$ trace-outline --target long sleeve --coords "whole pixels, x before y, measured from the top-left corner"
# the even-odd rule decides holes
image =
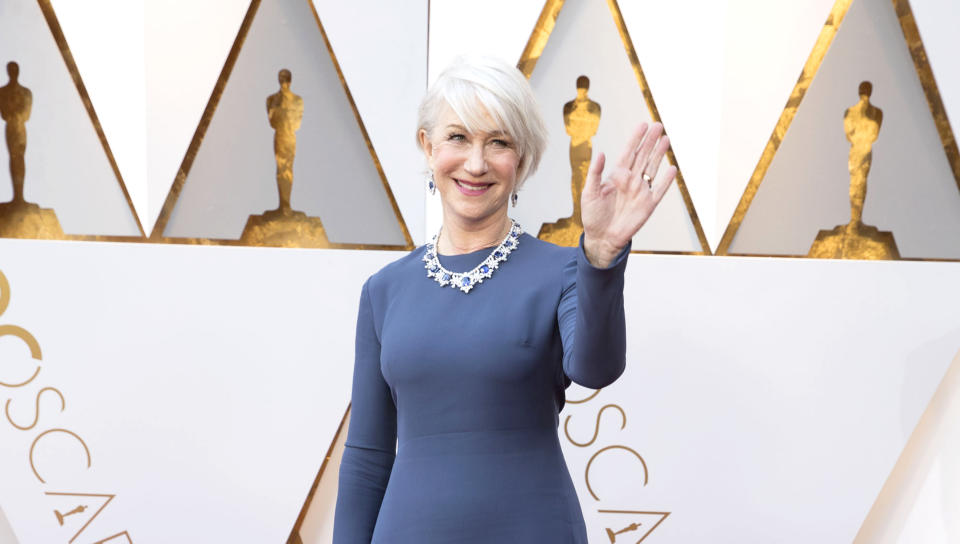
[[[582,241],[575,252],[575,257],[568,262],[563,271],[563,290],[558,308],[558,322],[563,348],[563,372],[573,381],[588,388],[599,389],[612,383],[623,373],[625,366],[626,335],[623,296],[624,273],[631,244],[627,245],[607,268],[596,268],[585,257]]]
[[[397,415],[395,402],[380,370],[380,341],[376,332],[368,279],[361,293],[356,335],[356,345],[352,392],[351,416],[345,448],[340,467],[333,540],[334,544],[369,544],[372,536],[394,461],[397,432]]]

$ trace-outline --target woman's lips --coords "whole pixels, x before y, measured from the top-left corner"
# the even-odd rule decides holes
[[[485,184],[475,184],[454,178],[455,183],[460,191],[462,193],[469,196],[475,196],[480,195],[486,192],[492,184],[487,183]]]

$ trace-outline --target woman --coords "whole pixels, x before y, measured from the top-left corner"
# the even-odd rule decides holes
[[[622,292],[624,271],[631,239],[652,212],[675,175],[673,166],[657,178],[657,169],[669,144],[660,124],[638,126],[616,166],[602,179],[606,158],[600,153],[589,171],[582,198],[583,237],[579,248],[561,248],[522,233],[507,213],[525,179],[535,170],[545,145],[545,129],[529,84],[517,69],[494,59],[461,59],[439,76],[421,104],[417,137],[431,171],[430,187],[440,193],[444,219],[438,237],[370,277],[362,289],[358,319],[351,418],[340,474],[334,531],[334,543],[587,543],[585,525],[572,481],[562,456],[557,430],[565,389],[573,381],[593,389],[608,386],[624,371],[625,333]]]

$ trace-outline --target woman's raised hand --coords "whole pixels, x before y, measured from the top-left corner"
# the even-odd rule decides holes
[[[581,199],[581,209],[584,232],[584,250],[588,259],[594,266],[607,267],[649,218],[677,174],[676,166],[671,165],[658,175],[658,171],[663,157],[669,146],[669,140],[660,123],[641,123],[634,132],[621,156],[606,178],[602,179],[606,157],[602,152],[595,159],[588,173]]]

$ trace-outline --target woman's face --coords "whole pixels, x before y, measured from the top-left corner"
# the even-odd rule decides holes
[[[499,214],[506,216],[507,206],[516,184],[519,157],[512,139],[505,132],[468,132],[452,109],[446,106],[439,118],[431,135],[421,130],[420,140],[442,201],[445,217],[455,216],[459,219],[467,221],[483,221]]]

